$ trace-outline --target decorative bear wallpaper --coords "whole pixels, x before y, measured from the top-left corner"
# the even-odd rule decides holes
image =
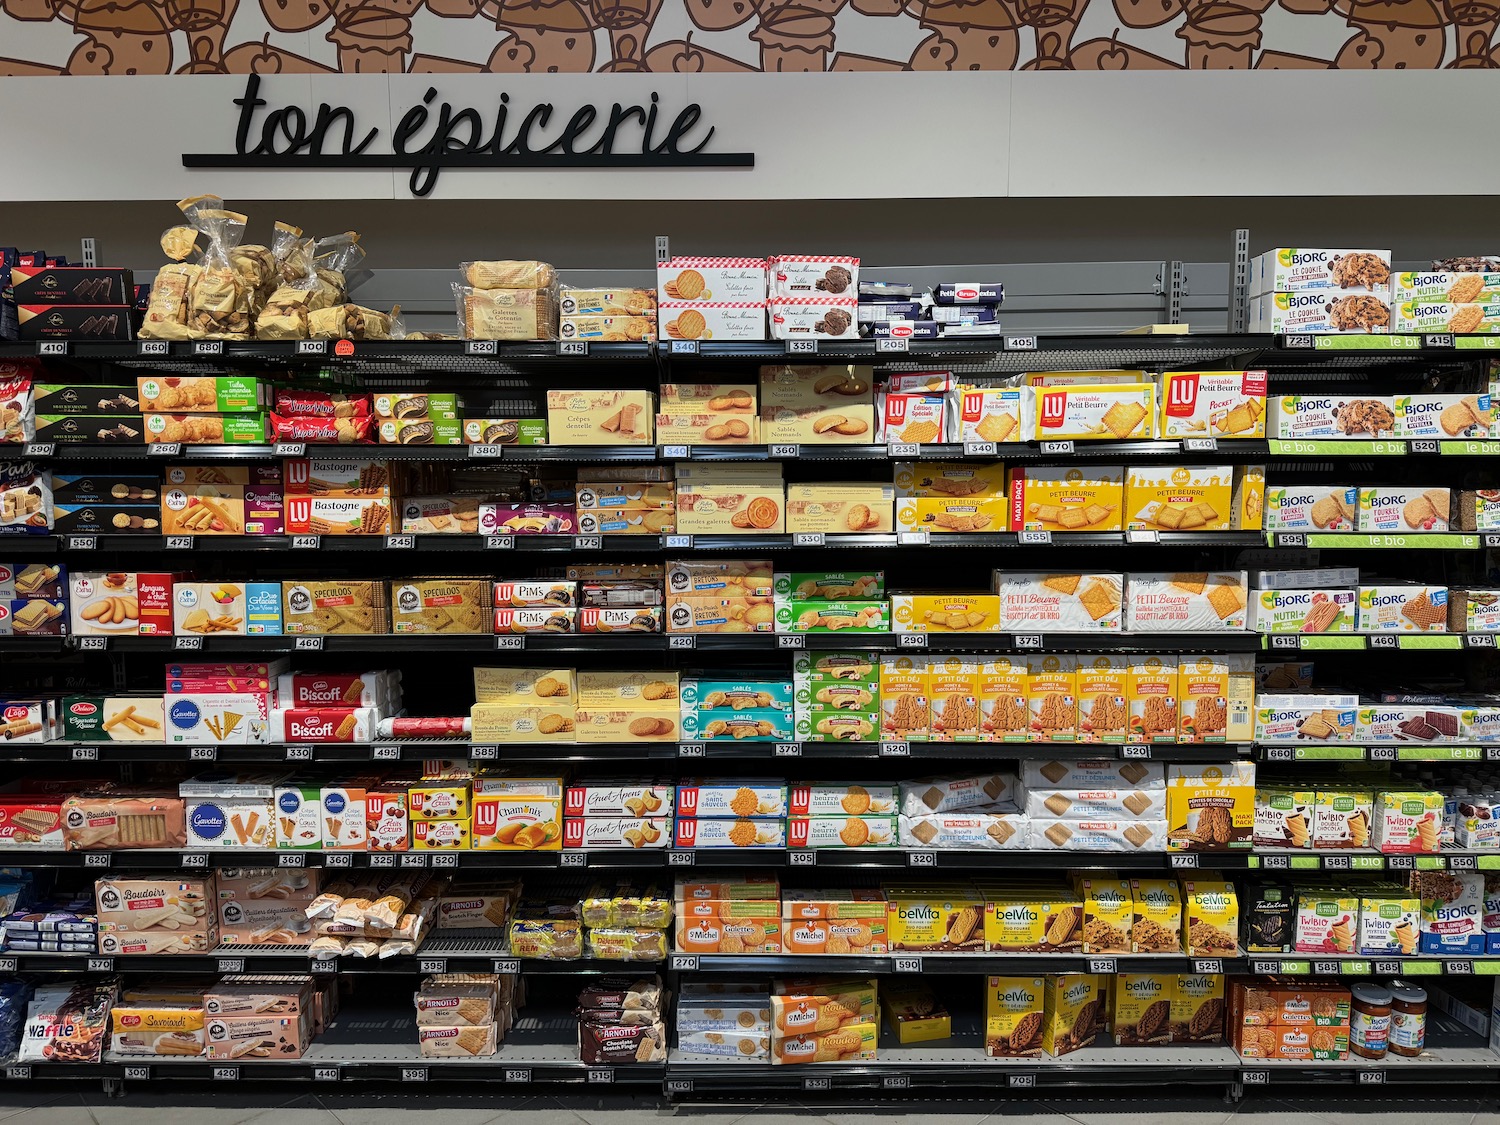
[[[1352,69],[1493,68],[1500,64],[1500,0],[550,0],[0,0],[0,75],[148,75],[233,73],[499,73],[1029,70]],[[934,107],[934,113],[984,114],[983,106]]]

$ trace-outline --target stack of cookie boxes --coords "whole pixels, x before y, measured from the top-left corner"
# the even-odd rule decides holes
[[[770,991],[772,1022],[772,1065],[863,1062],[875,1060],[879,1028],[878,981],[872,978],[817,977],[773,980]]]
[[[1338,395],[1291,395],[1269,397],[1266,436],[1272,440],[1471,439],[1487,437],[1495,424],[1493,399],[1490,393],[1423,393],[1393,396],[1368,395],[1358,398],[1345,398]]]
[[[879,739],[881,730],[881,710],[878,666],[872,654],[856,652],[811,652],[801,651],[795,655],[793,665],[794,715],[796,737],[802,741],[869,741]]]
[[[755,847],[778,848],[787,846],[787,814],[788,792],[786,782],[762,778],[740,779],[686,780],[677,786],[674,846],[680,848],[734,848]]]
[[[1389,333],[1392,329],[1390,251],[1362,249],[1276,248],[1251,259],[1249,331],[1261,333]]]
[[[1295,982],[1274,978],[1270,980],[1234,980],[1229,991],[1229,1019],[1235,1048],[1242,1057],[1305,1060],[1342,1060],[1348,1057],[1350,1021],[1350,989],[1330,982],[1299,981]]]
[[[1493,333],[1500,329],[1500,272],[1464,272],[1436,269],[1428,272],[1396,272],[1391,278],[1393,330],[1398,332]]]
[[[775,875],[761,875],[734,882],[715,880],[678,880],[674,889],[675,939],[677,950],[686,953],[711,954],[782,953],[782,914],[781,891]]]
[[[565,794],[563,847],[570,849],[615,849],[666,848],[671,837],[674,791],[671,784],[628,782],[569,785]]]
[[[693,679],[681,683],[681,707],[682,737],[689,740],[784,741],[794,737],[793,684],[783,680]]]

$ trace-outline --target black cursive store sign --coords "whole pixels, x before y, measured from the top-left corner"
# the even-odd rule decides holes
[[[368,151],[379,135],[379,128],[361,129],[351,108],[321,103],[312,114],[294,105],[272,110],[260,95],[260,75],[249,75],[243,96],[233,100],[239,108],[234,154],[183,154],[183,165],[190,168],[311,169],[411,169],[410,190],[416,197],[430,194],[442,168],[552,169],[643,168],[754,168],[754,153],[705,153],[717,128],[700,129],[702,110],[698,103],[689,104],[668,121],[660,108],[658,95],[653,92],[648,106],[614,104],[607,112],[584,104],[563,122],[551,103],[539,103],[522,112],[504,91],[488,117],[478,109],[437,102],[437,88],[429,87],[421,103],[408,109],[394,128],[389,153]]]

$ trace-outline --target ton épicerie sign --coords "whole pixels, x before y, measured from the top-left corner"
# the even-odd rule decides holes
[[[190,168],[275,169],[410,169],[409,187],[414,196],[428,196],[444,168],[515,170],[531,169],[672,168],[754,168],[754,153],[708,152],[717,127],[704,124],[702,106],[692,102],[673,113],[654,91],[646,104],[581,105],[571,109],[544,102],[518,106],[504,90],[488,107],[455,106],[432,88],[396,122],[388,142],[382,142],[380,129],[360,123],[353,108],[322,103],[311,109],[296,105],[273,106],[261,93],[261,75],[249,75],[243,95],[233,101],[239,107],[233,153],[182,155],[183,165]]]

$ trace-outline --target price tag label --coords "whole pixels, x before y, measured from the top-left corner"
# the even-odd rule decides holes
[[[425,1067],[402,1067],[400,1075],[400,1081],[405,1082],[428,1082],[429,1070]]]
[[[313,1071],[313,1077],[314,1081],[323,1082],[338,1082],[341,1078],[341,1073],[339,1067],[316,1067]]]
[[[677,634],[667,637],[667,646],[669,650],[690,650],[695,649],[697,639],[695,634]]]
[[[465,354],[469,356],[496,356],[498,351],[497,341],[491,340],[472,340],[465,343]]]
[[[5,957],[0,959],[0,972],[7,973],[13,973],[18,971],[18,959],[15,957]]]
[[[563,868],[585,868],[588,864],[588,856],[586,852],[578,851],[568,851],[560,854],[559,859],[559,866]]]
[[[314,748],[311,744],[290,744],[285,747],[285,760],[293,762],[307,762],[313,760]]]
[[[612,1084],[615,1080],[615,1074],[613,1068],[590,1068],[586,1073],[586,1084]]]
[[[1201,975],[1212,974],[1220,974],[1224,971],[1222,959],[1193,959],[1193,973]]]
[[[664,445],[660,447],[659,456],[660,460],[673,460],[690,459],[691,451],[689,446],[680,444]]]
[[[1037,337],[1033,335],[1017,335],[1015,336],[1005,336],[1004,341],[1004,348],[1008,351],[1037,351],[1038,343]]]
[[[92,551],[97,549],[98,542],[95,536],[69,536],[66,541],[66,548],[71,551]]]
[[[1386,746],[1369,747],[1368,754],[1369,760],[1374,761],[1395,761],[1397,757],[1396,747]]]
[[[1012,1088],[1035,1088],[1036,1076],[1033,1074],[1010,1074],[1008,1085]]]
[[[1357,1072],[1357,1084],[1363,1086],[1385,1084],[1387,1076],[1383,1070],[1370,1070],[1362,1069]]]
[[[588,342],[580,340],[564,340],[557,343],[557,354],[561,356],[588,356]]]
[[[474,444],[469,446],[467,455],[471,459],[478,459],[487,460],[503,458],[505,454],[505,446],[497,444]]]
[[[1290,857],[1283,855],[1264,855],[1260,857],[1260,863],[1263,868],[1267,870],[1288,870],[1290,867]]]
[[[937,867],[936,853],[932,851],[912,851],[907,853],[907,860],[909,868],[933,868]]]
[[[415,548],[416,542],[414,535],[402,534],[386,535],[385,540],[385,550],[410,550]]]
[[[930,544],[930,532],[923,530],[907,532],[898,532],[897,538],[899,546],[925,546]]]
[[[800,757],[802,754],[802,746],[800,742],[778,742],[774,744],[773,757]]]
[[[1279,548],[1305,548],[1307,544],[1306,533],[1275,533],[1275,546]]]
[[[110,867],[112,862],[112,854],[107,852],[90,852],[83,855],[83,867],[91,869],[105,869]]]
[[[895,338],[891,339],[876,339],[876,353],[905,353],[909,351],[909,341],[905,338]]]
[[[306,868],[306,854],[301,852],[287,852],[278,854],[277,867],[282,868]]]
[[[598,550],[602,549],[602,537],[597,535],[578,535],[573,537],[573,545],[575,550]]]
[[[1123,759],[1149,759],[1151,756],[1151,747],[1147,745],[1124,745],[1120,747],[1120,757]]]
[[[794,849],[788,851],[787,856],[789,866],[815,866],[817,853],[811,849]]]
[[[1282,347],[1288,349],[1301,349],[1310,350],[1315,347],[1314,337],[1309,334],[1292,334],[1283,336]]]
[[[832,1087],[831,1079],[826,1077],[805,1077],[802,1082],[802,1087],[804,1091],[829,1091]]]
[[[692,546],[692,536],[684,534],[667,534],[662,536],[663,550],[689,550]]]
[[[114,971],[115,960],[110,957],[87,958],[87,971],[91,973],[109,973]]]
[[[1400,961],[1390,960],[1385,961],[1376,961],[1372,963],[1372,970],[1376,975],[1387,976],[1399,976],[1401,969]]]
[[[795,533],[793,537],[793,545],[799,547],[823,547],[825,543],[824,533],[818,532],[810,533]]]
[[[241,1068],[237,1066],[214,1066],[211,1072],[212,1080],[217,1081],[238,1082]]]
[[[189,550],[193,549],[195,540],[193,536],[167,536],[164,540],[164,547],[168,550]]]
[[[103,652],[107,650],[109,637],[82,637],[76,639],[77,648],[81,651]]]
[[[894,442],[888,444],[888,456],[892,459],[899,459],[912,458],[920,456],[921,447],[919,443],[905,442]]]
[[[1386,856],[1385,862],[1388,869],[1393,870],[1412,870],[1415,865],[1413,856]]]
[[[97,747],[91,746],[74,746],[71,752],[71,759],[74,761],[97,761],[99,756]]]
[[[805,648],[805,636],[801,634],[777,634],[777,648],[783,650],[796,650]]]
[[[1394,649],[1399,647],[1399,643],[1398,638],[1394,635],[1373,635],[1368,638],[1368,646],[1372,649]]]
[[[67,356],[69,349],[69,342],[64,340],[40,341],[37,346],[37,354],[44,357],[51,356]]]
[[[224,342],[217,340],[211,341],[197,341],[193,342],[192,354],[196,357],[216,357],[224,355]]]
[[[126,1066],[124,1069],[124,1077],[127,1081],[132,1080],[138,1080],[142,1081],[149,1080],[150,1076],[150,1070],[149,1066]]]
[[[301,442],[276,442],[274,448],[275,455],[279,457],[300,458],[306,456],[306,444]]]
[[[19,1066],[7,1066],[5,1069],[6,1078],[10,1080],[30,1080],[32,1076],[32,1068],[29,1066],[21,1065]]]
[[[919,957],[898,957],[893,959],[893,971],[900,973],[923,973],[923,959]]]
[[[395,868],[395,855],[390,853],[371,853],[368,858],[368,865],[372,868]]]
[[[1333,855],[1329,854],[1322,857],[1322,866],[1324,870],[1349,870],[1351,865],[1349,856]]]
[[[1044,646],[1044,640],[1043,635],[1031,634],[1018,634],[1013,637],[1013,646],[1019,650],[1041,650]]]
[[[1291,762],[1294,758],[1294,753],[1292,747],[1269,747],[1264,749],[1265,760],[1269,762]]]
[[[24,456],[28,458],[47,458],[53,456],[55,452],[55,443],[49,442],[34,442],[25,444]]]
[[[1126,533],[1126,543],[1131,544],[1155,544],[1159,542],[1159,532],[1151,529],[1128,529]]]
[[[898,742],[880,742],[878,752],[880,757],[910,757],[910,743],[897,741]]]
[[[706,756],[706,742],[679,742],[678,747],[678,756],[686,758],[701,758]]]
[[[1022,545],[1052,545],[1052,535],[1050,531],[1043,530],[1037,531],[1023,531],[1017,533],[1018,543]]]
[[[814,339],[802,340],[787,340],[786,351],[790,354],[815,354],[818,350],[818,341]]]
[[[699,959],[697,955],[672,955],[670,959],[670,968],[674,971],[689,971],[696,972],[699,968]]]
[[[1438,334],[1427,334],[1422,337],[1422,348],[1451,349],[1455,347],[1454,335],[1450,333],[1440,333]]]
[[[1290,650],[1294,651],[1300,649],[1300,635],[1293,634],[1291,635],[1271,635],[1270,640],[1270,648],[1274,650]]]
[[[528,1068],[507,1068],[504,1072],[504,1081],[508,1083],[530,1083],[532,1080],[532,1071]]]
[[[1340,963],[1337,961],[1314,961],[1312,964],[1312,972],[1317,975],[1338,975],[1340,972]]]
[[[882,1088],[889,1090],[903,1090],[910,1088],[910,1080],[909,1076],[903,1075],[888,1075],[882,1077]]]
[[[142,356],[165,356],[169,354],[169,345],[167,341],[147,340],[140,340],[137,347],[138,354]]]
[[[1113,958],[1095,958],[1088,961],[1088,972],[1092,974],[1101,974],[1114,975],[1117,970],[1117,961]]]
[[[1452,854],[1447,857],[1449,870],[1458,871],[1472,871],[1476,869],[1477,864],[1475,855]]]
[[[1070,455],[1074,453],[1074,442],[1070,440],[1062,441],[1054,440],[1041,442],[1042,453],[1050,455]]]
[[[320,635],[296,636],[294,640],[294,651],[322,651],[324,644],[324,637]]]
[[[222,974],[229,973],[243,973],[245,970],[245,962],[243,958],[219,958],[217,961],[217,971]]]
[[[295,354],[299,356],[324,356],[327,352],[327,346],[325,340],[301,340],[296,342]]]
[[[295,550],[319,550],[321,545],[321,537],[317,535],[294,535],[291,539],[291,547]]]
[[[521,961],[517,959],[497,959],[492,962],[492,971],[499,975],[518,975],[521,970]]]
[[[424,973],[433,973],[442,974],[448,971],[448,963],[446,959],[436,958],[430,959],[419,959],[419,972]]]
[[[1465,648],[1488,648],[1493,649],[1495,645],[1495,638],[1493,634],[1471,633],[1465,635]]]
[[[205,869],[208,865],[208,857],[206,853],[200,852],[189,852],[180,854],[180,865],[187,869]]]
[[[1279,973],[1281,968],[1281,962],[1273,960],[1259,960],[1251,962],[1251,973],[1258,975],[1273,975]]]
[[[1445,972],[1450,975],[1473,975],[1474,970],[1472,962],[1467,960],[1446,961],[1445,968]]]
[[[514,547],[514,537],[510,535],[495,535],[486,537],[485,546],[487,550],[512,550]]]
[[[324,855],[323,860],[324,867],[329,869],[348,868],[353,868],[353,854],[345,852],[331,852]]]
[[[495,637],[495,646],[497,651],[512,650],[522,650],[525,646],[525,637],[521,635],[504,635]]]
[[[670,851],[667,858],[669,867],[688,867],[695,866],[696,858],[695,853],[691,851]]]
[[[773,444],[768,446],[768,455],[770,459],[796,459],[800,457],[800,444]]]
[[[670,354],[679,355],[697,355],[699,352],[699,343],[695,340],[675,340],[670,342]]]
[[[1199,856],[1194,853],[1169,853],[1169,867],[1174,869],[1195,868],[1199,867]]]
[[[399,761],[403,750],[399,744],[379,744],[372,746],[372,759],[376,761]]]
[[[423,852],[401,852],[399,858],[399,866],[404,869],[425,868],[427,864],[427,854]]]
[[[1181,446],[1184,453],[1201,452],[1216,452],[1218,448],[1217,438],[1187,438],[1182,441]]]
[[[903,649],[926,649],[928,645],[928,636],[924,633],[904,633],[897,636],[897,647]]]
[[[442,869],[447,868],[456,869],[458,865],[458,855],[451,853],[440,853],[434,854],[430,857],[430,866],[435,869]]]
[[[1414,439],[1409,442],[1409,451],[1414,454],[1438,454],[1440,450],[1438,441],[1431,439]]]
[[[1269,1071],[1259,1070],[1247,1070],[1241,1072],[1240,1079],[1242,1085],[1268,1085],[1270,1080],[1269,1077]]]

